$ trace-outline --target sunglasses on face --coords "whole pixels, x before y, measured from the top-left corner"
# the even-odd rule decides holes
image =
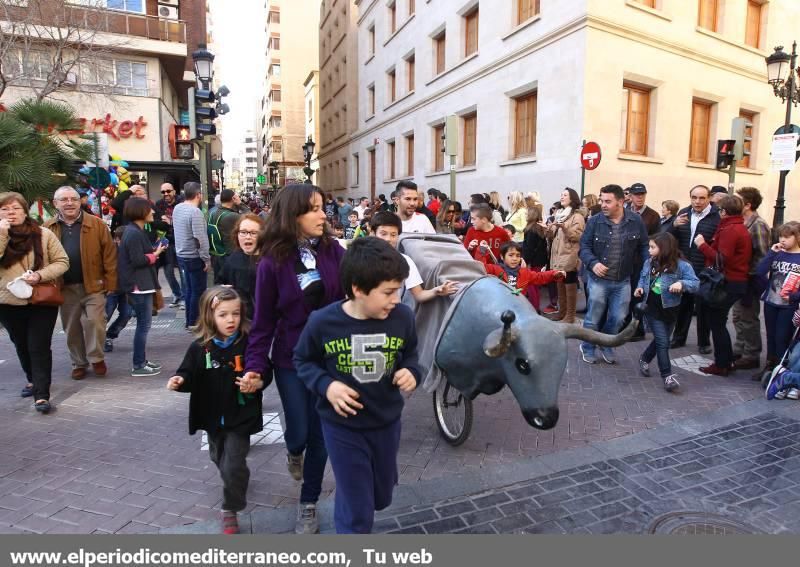
[[[166,191],[161,191],[161,194],[164,195],[170,194],[174,193],[174,191],[168,190]]]

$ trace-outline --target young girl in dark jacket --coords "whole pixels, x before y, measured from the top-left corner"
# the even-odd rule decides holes
[[[176,374],[167,382],[167,388],[174,391],[190,393],[189,432],[192,436],[198,430],[205,430],[208,435],[210,457],[219,470],[223,483],[222,521],[224,534],[234,534],[239,532],[237,513],[246,507],[246,495],[250,474],[246,461],[250,446],[250,435],[262,431],[262,391],[269,382],[256,377],[243,377],[245,352],[249,322],[243,311],[243,303],[239,294],[232,288],[219,286],[207,290],[200,298],[200,317],[194,331],[197,338],[190,346]]]
[[[220,278],[220,284],[233,286],[242,297],[248,319],[252,319],[254,310],[257,271],[257,267],[260,257],[259,242],[265,227],[265,221],[255,214],[247,213],[239,217],[234,227],[231,240],[235,249],[226,260]]]

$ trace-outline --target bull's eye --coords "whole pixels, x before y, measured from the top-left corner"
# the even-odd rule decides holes
[[[528,361],[521,358],[516,358],[515,365],[517,369],[521,374],[528,375],[531,369]]]

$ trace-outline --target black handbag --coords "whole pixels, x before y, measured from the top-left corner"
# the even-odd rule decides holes
[[[697,275],[700,282],[699,289],[697,293],[702,299],[706,303],[711,307],[721,307],[725,305],[728,299],[727,282],[723,272],[723,261],[721,256],[718,252],[713,266],[706,267]]]

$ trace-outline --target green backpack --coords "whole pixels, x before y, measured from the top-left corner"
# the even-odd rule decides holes
[[[219,229],[219,222],[225,214],[233,214],[232,212],[220,207],[209,220],[207,230],[209,238],[210,254],[216,256],[224,256],[228,253],[225,241]]]

